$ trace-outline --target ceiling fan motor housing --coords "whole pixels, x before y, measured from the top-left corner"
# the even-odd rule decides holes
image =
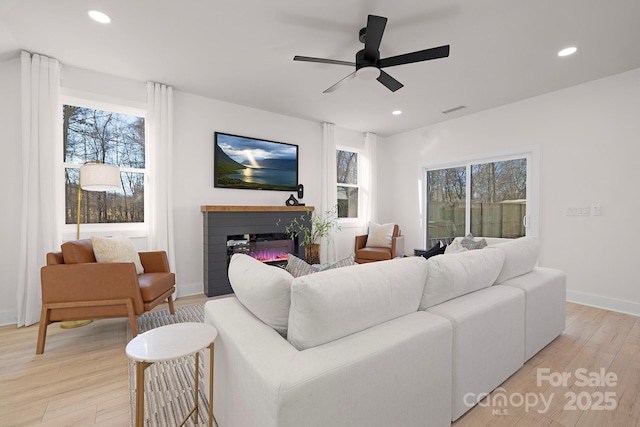
[[[378,78],[381,73],[378,65],[379,57],[379,51],[376,60],[365,57],[365,53],[364,49],[357,52],[356,57],[356,75],[359,79],[364,80],[373,80]]]
[[[380,59],[379,50],[377,53],[376,58],[369,58],[365,57],[365,50],[363,49],[356,53],[356,70],[365,67],[378,67],[378,63]]]

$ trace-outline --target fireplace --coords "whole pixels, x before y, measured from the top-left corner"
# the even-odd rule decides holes
[[[204,293],[209,297],[229,294],[233,293],[228,277],[228,265],[230,257],[236,252],[249,254],[254,253],[254,257],[263,261],[276,264],[286,262],[286,254],[282,254],[284,245],[293,245],[293,249],[287,248],[287,253],[304,254],[304,248],[300,246],[299,242],[293,242],[285,236],[285,227],[295,218],[304,222],[310,227],[310,223],[305,212],[315,209],[310,206],[200,206],[203,213],[203,249],[204,263],[203,267]],[[265,260],[274,257],[282,259],[272,261]],[[275,251],[281,254],[275,256]]]
[[[262,233],[260,234],[247,234],[227,236],[227,261],[230,262],[232,256],[237,253],[245,254],[264,263],[275,265],[286,264],[288,254],[296,255],[297,239],[292,240],[282,233]]]

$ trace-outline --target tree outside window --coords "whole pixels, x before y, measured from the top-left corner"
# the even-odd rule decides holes
[[[439,240],[447,241],[470,232],[475,236],[514,238],[525,236],[526,230],[523,219],[526,215],[527,203],[527,159],[522,159],[470,164],[463,166],[432,170],[427,171],[427,246],[431,246]],[[467,204],[467,194],[469,194],[470,204]],[[466,222],[468,217],[470,221],[468,228]]]
[[[337,194],[338,218],[358,218],[359,191],[358,184],[358,153],[344,150],[336,150],[337,176]]]
[[[91,192],[83,191],[80,215],[81,223],[144,223],[145,129],[145,121],[143,117],[72,105],[63,105],[63,158],[65,169],[65,224],[76,224],[79,169],[82,164],[89,162],[97,162],[118,165],[121,169],[121,179],[122,189],[118,191],[102,192]]]

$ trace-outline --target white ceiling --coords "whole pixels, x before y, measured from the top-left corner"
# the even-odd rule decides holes
[[[391,135],[640,67],[638,44],[640,37],[640,0],[343,0],[235,0],[0,0],[0,61],[15,57],[20,49],[55,57],[65,65],[103,72],[140,81],[154,81],[169,84],[177,90],[314,121],[328,121],[345,128]],[[451,45],[450,58],[386,68],[387,72],[406,86],[394,94],[376,81],[353,80],[330,95],[321,92],[353,71],[350,67],[292,61],[294,54],[351,61],[363,46],[358,40],[358,31],[366,25],[367,14],[386,16],[388,21],[380,49],[382,58],[447,44]],[[91,8],[108,13],[114,21],[108,25],[94,23],[85,14]],[[570,45],[578,46],[578,53],[561,59],[555,53]],[[442,111],[462,105],[469,107],[445,116]],[[400,117],[390,115],[396,108],[404,111]]]

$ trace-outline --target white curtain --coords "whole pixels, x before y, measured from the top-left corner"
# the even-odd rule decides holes
[[[337,178],[335,128],[335,124],[326,122],[322,124],[322,145],[321,190],[321,202],[320,211],[315,213],[323,215],[337,204],[337,189],[336,182]],[[332,263],[336,261],[335,231],[331,229],[329,238],[324,239],[321,243],[321,249],[320,258],[322,263]]]
[[[60,86],[60,65],[58,61],[44,56],[22,52],[21,57],[21,134],[22,156],[22,219],[20,232],[17,295],[17,327],[26,326],[39,322],[41,309],[40,268],[46,263],[46,253],[59,250],[61,239],[57,201],[58,191],[55,186],[62,180],[59,146],[58,139],[62,137],[61,123]]]
[[[173,196],[173,91],[172,87],[156,83],[147,82],[147,95],[148,109],[146,121],[147,133],[146,141],[148,148],[149,161],[147,168],[147,185],[144,187],[149,189],[148,238],[148,244],[149,250],[164,250],[167,254],[171,271],[175,272]]]
[[[369,222],[378,223],[377,201],[376,197],[377,191],[377,135],[374,133],[365,133],[364,138],[364,154],[363,171],[364,201],[363,199],[365,225]]]

